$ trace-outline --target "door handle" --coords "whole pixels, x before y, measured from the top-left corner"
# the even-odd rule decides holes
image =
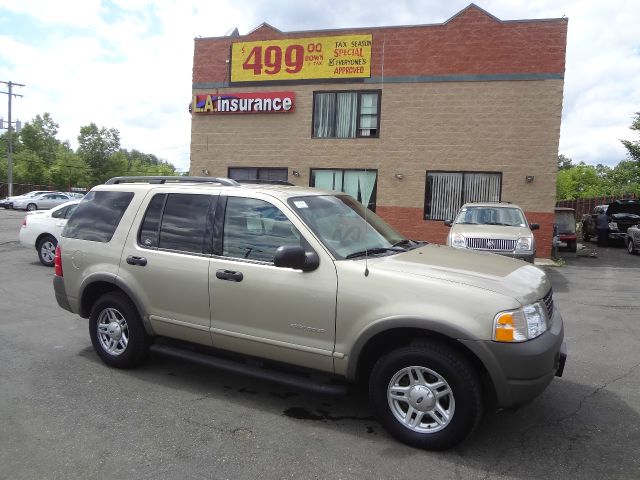
[[[126,258],[126,262],[131,265],[147,266],[146,265],[148,260],[144,257],[134,256],[131,255]]]
[[[232,281],[239,282],[243,280],[243,276],[242,272],[221,269],[216,271],[216,278],[223,280],[227,280]]]

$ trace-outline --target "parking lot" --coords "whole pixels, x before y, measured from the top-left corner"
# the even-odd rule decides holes
[[[41,266],[33,249],[22,248],[16,240],[24,212],[0,210],[0,453],[0,478],[22,479],[161,478],[237,479],[326,478],[346,479],[463,478],[640,478],[640,256],[631,256],[622,248],[599,248],[589,243],[581,254],[566,254],[564,267],[544,267],[551,277],[556,303],[565,320],[568,358],[563,378],[556,378],[547,390],[532,403],[515,411],[489,412],[473,436],[449,452],[430,452],[410,448],[392,439],[372,417],[364,393],[356,389],[343,398],[325,397],[210,369],[153,354],[142,368],[128,371],[107,368],[93,352],[86,321],[57,307],[52,290],[53,269]]]

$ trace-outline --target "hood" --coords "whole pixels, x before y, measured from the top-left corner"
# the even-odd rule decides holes
[[[542,298],[550,290],[551,285],[546,275],[541,269],[525,262],[495,254],[456,249],[436,244],[430,244],[410,251],[369,260],[369,268],[427,277],[471,286],[510,296],[523,304],[532,303]]]
[[[505,239],[513,239],[517,240],[518,237],[524,236],[531,237],[532,235],[531,231],[528,226],[513,226],[491,225],[456,224],[455,224],[451,228],[451,233],[460,234],[464,235],[465,237],[480,238]]]
[[[621,213],[634,214],[640,216],[640,200],[617,200],[608,204],[607,213],[608,215],[612,215]]]

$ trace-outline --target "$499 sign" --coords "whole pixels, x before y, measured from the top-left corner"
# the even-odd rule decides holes
[[[346,35],[344,36],[321,37],[249,42],[237,42],[232,45],[231,78],[232,83],[284,80],[355,78],[370,77],[372,35]]]

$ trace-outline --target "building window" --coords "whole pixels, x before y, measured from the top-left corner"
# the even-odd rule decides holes
[[[313,129],[313,138],[344,138],[367,137],[379,137],[379,131],[381,94],[379,90],[366,90],[368,91],[326,92],[314,92]]]
[[[319,169],[311,169],[310,186],[322,189],[340,191],[348,194],[373,211],[375,211],[376,204],[377,170]]]
[[[228,177],[235,180],[254,180],[277,181],[288,181],[288,168],[249,167],[228,167]]]
[[[500,201],[501,195],[501,186],[502,174],[498,172],[427,172],[424,218],[434,220],[446,220],[453,219],[462,205],[469,202],[477,202]]]

